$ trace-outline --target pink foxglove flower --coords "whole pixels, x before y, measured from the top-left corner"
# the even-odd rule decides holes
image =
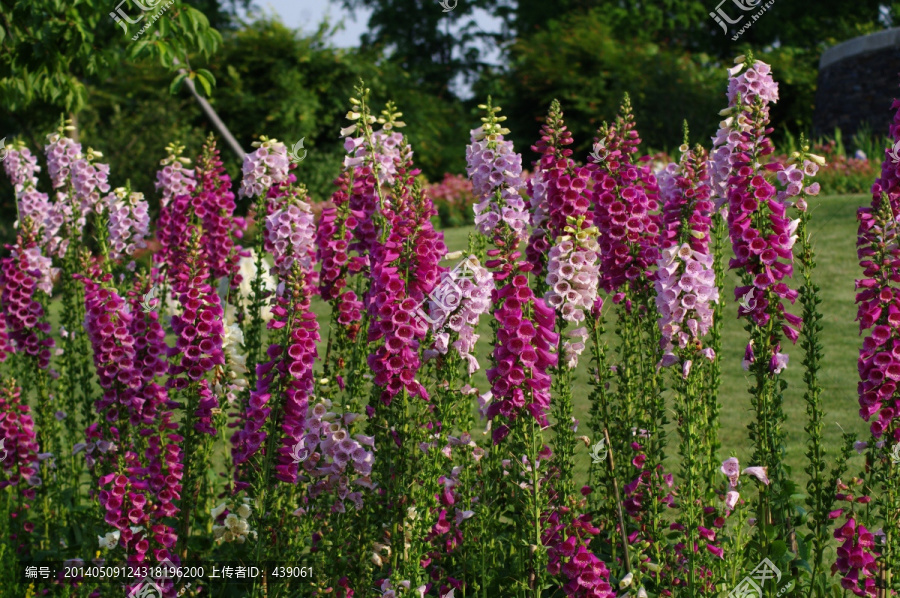
[[[728,477],[731,488],[736,488],[740,472],[740,467],[738,459],[734,457],[731,457],[723,462],[720,471]]]
[[[146,247],[145,239],[149,234],[150,221],[147,203],[141,193],[129,192],[123,188],[117,188],[103,199],[103,204],[108,218],[109,246],[110,258],[115,260],[134,255],[135,251]]]
[[[253,143],[255,151],[245,155],[242,169],[243,177],[240,190],[240,197],[257,197],[266,195],[272,187],[287,181],[289,172],[290,162],[285,145],[277,140],[261,137],[261,141]]]
[[[579,327],[566,333],[567,338],[563,344],[563,359],[566,367],[573,368],[577,365],[578,357],[585,348],[588,335],[587,329],[584,325],[586,313],[588,317],[596,301],[599,275],[599,246],[596,240],[597,234],[597,227],[581,228],[584,219],[580,219],[565,229],[566,234],[556,237],[556,242],[550,250],[546,282],[549,288],[545,296],[546,303],[557,310],[565,321],[573,324]]]
[[[655,282],[657,308],[660,314],[659,324],[665,353],[663,363],[674,363],[674,354],[676,350],[686,358],[692,352],[702,348],[701,339],[709,330],[712,324],[713,313],[711,304],[719,299],[709,242],[713,205],[710,199],[706,158],[702,148],[691,151],[685,143],[682,148],[681,162],[664,187],[663,230],[660,236],[662,250]]]
[[[756,478],[765,485],[769,485],[770,482],[767,476],[767,467],[749,467],[744,469],[741,473],[744,475],[748,475],[752,476]]]

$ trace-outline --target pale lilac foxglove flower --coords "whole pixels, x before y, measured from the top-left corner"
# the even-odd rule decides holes
[[[146,239],[149,233],[150,224],[149,209],[142,193],[129,192],[124,188],[118,188],[103,198],[103,207],[107,214],[109,235],[108,239],[110,259],[117,260],[134,254],[136,250],[146,248]]]
[[[443,310],[444,304],[432,299],[428,303],[429,308],[428,321],[434,329],[439,329],[445,331],[435,335],[434,349],[438,353],[445,355],[451,345],[467,363],[467,370],[470,376],[480,367],[473,353],[479,335],[475,333],[481,316],[490,308],[494,283],[490,272],[482,266],[475,256],[470,256],[451,273],[445,273],[436,288],[447,287],[455,293],[459,288],[459,303],[449,314]],[[450,331],[455,332],[458,338],[450,343]]]
[[[731,490],[726,493],[725,501],[725,505],[728,512],[732,511],[735,507],[741,495],[736,490]]]
[[[740,474],[740,468],[738,458],[732,457],[723,462],[720,471],[728,477],[730,485],[733,488],[737,486],[737,482]]]
[[[181,156],[184,147],[176,144],[170,144],[165,148],[169,155],[160,161],[161,169],[157,171],[157,179],[154,187],[161,193],[160,206],[164,209],[175,196],[190,195],[198,185],[195,176],[195,170],[185,167],[190,163],[190,159]]]
[[[749,467],[744,469],[741,473],[744,475],[749,475],[754,477],[767,486],[770,482],[767,476],[767,467]]]
[[[255,151],[245,155],[242,167],[243,178],[241,184],[240,197],[257,197],[266,195],[271,188],[287,181],[290,167],[290,162],[285,145],[275,139],[270,139],[262,137],[260,142],[254,142]]]
[[[483,126],[471,131],[471,141],[466,150],[467,172],[472,184],[477,203],[475,207],[475,226],[484,236],[492,237],[501,223],[513,231],[520,242],[527,239],[529,218],[525,202],[519,193],[522,182],[521,155],[514,152],[512,142],[504,139],[502,134],[492,135],[493,141],[485,136]]]

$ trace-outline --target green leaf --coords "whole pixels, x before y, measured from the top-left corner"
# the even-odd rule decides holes
[[[198,72],[197,75],[196,80],[199,81],[205,92],[207,97],[211,95],[211,87],[210,83],[205,76]]]
[[[187,72],[180,73],[174,78],[169,87],[169,92],[174,95],[182,82],[187,76]]]
[[[787,553],[787,543],[783,540],[775,540],[770,546],[771,551],[771,555],[774,559],[779,560]]]
[[[197,72],[198,76],[205,78],[213,87],[216,85],[216,80],[213,74],[209,70],[205,69],[199,69],[195,72]]]

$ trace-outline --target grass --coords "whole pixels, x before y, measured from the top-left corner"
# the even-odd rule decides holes
[[[811,239],[816,252],[817,266],[813,279],[821,288],[824,357],[820,377],[823,388],[822,399],[826,417],[825,438],[831,457],[838,452],[842,429],[863,436],[868,426],[859,418],[856,388],[858,378],[856,362],[861,341],[855,321],[854,280],[860,272],[856,255],[856,209],[870,200],[866,195],[823,196],[811,203],[812,216],[810,226]],[[746,467],[752,450],[746,426],[753,417],[748,390],[749,381],[741,365],[747,338],[742,322],[737,320],[733,293],[736,277],[729,272],[722,295],[727,302],[723,327],[722,382],[719,394],[722,450],[721,459],[736,455]],[[789,365],[784,376],[789,384],[784,396],[787,435],[786,464],[793,469],[792,478],[799,482],[804,481],[806,405],[803,400],[803,373],[801,347],[788,344]],[[574,377],[574,401],[577,418],[582,422],[578,434],[593,435],[587,426],[590,388],[587,383],[587,359],[582,359]],[[489,389],[484,371],[489,366],[490,329],[484,317],[479,332],[478,359],[482,366],[470,382],[482,392]],[[445,229],[445,240],[449,251],[465,250],[472,227]],[[322,356],[327,332],[329,307],[317,300],[313,305],[323,329]],[[581,448],[577,454],[579,470],[583,472],[587,465],[587,449]],[[678,441],[672,429],[669,435],[670,444]],[[789,310],[799,314],[799,303]],[[614,328],[611,322],[607,327],[608,333]],[[668,452],[675,455],[674,445]]]

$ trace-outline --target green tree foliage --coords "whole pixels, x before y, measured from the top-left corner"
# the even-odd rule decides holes
[[[119,7],[96,0],[0,0],[0,91],[7,109],[14,112],[39,102],[69,112],[75,112],[85,105],[88,82],[101,81],[115,73],[125,60],[157,62],[171,72],[185,66],[189,54],[196,53],[205,58],[214,52],[221,40],[219,33],[211,28],[205,15],[197,9],[176,2],[136,41],[131,40],[162,6],[161,0],[145,0],[146,12],[127,2],[121,8],[128,19],[138,21],[132,24],[119,16],[120,25],[109,14]]]
[[[450,83],[459,75],[471,75],[485,67],[482,60],[483,50],[508,36],[483,32],[473,17],[478,9],[491,10],[498,16],[512,16],[511,8],[496,0],[447,0],[447,7],[456,7],[445,13],[438,0],[343,0],[344,6],[352,10],[367,8],[373,11],[368,23],[368,32],[362,36],[362,47],[382,49],[393,63],[409,73],[414,83],[443,98],[448,97]]]
[[[296,171],[315,201],[328,200],[345,154],[338,130],[345,125],[346,101],[361,77],[371,89],[376,108],[392,97],[403,112],[417,164],[431,180],[439,180],[445,171],[462,171],[465,158],[459,150],[467,142],[467,131],[454,125],[466,117],[459,102],[441,100],[418,88],[413,78],[372,50],[335,49],[327,43],[332,31],[326,26],[306,37],[271,19],[262,19],[236,30],[224,30],[222,47],[207,66],[218,84],[210,102],[246,152],[261,134],[281,140],[291,146],[303,139],[307,154]],[[195,157],[212,127],[186,88],[170,94],[171,73],[157,64],[126,60],[117,67],[115,77],[86,80],[84,107],[76,113],[81,144],[102,151],[111,168],[110,184],[117,187],[129,180],[134,190],[145,193],[155,212],[158,196],[153,183],[168,142],[177,141],[186,146],[186,155]],[[55,130],[63,110],[56,106],[38,101],[12,115],[0,115],[0,136],[21,136],[34,152],[42,153],[46,134]],[[5,176],[0,175],[0,227],[14,220],[13,192]],[[223,143],[219,143],[226,168],[235,181],[240,179],[240,159]],[[12,227],[0,228],[1,239],[10,239]],[[40,188],[49,192],[49,181],[43,171]]]
[[[510,48],[511,67],[508,73],[484,81],[476,86],[477,98],[492,94],[504,106],[517,147],[524,148],[534,143],[537,122],[554,97],[559,99],[566,114],[566,123],[576,140],[575,151],[583,154],[588,151],[597,128],[604,120],[612,121],[625,93],[631,94],[639,132],[649,145],[656,148],[674,147],[681,143],[681,124],[685,118],[690,122],[694,140],[706,142],[715,131],[710,116],[718,111],[724,89],[724,76],[710,67],[710,60],[706,55],[674,51],[649,42],[620,43],[601,10],[595,9],[583,16],[572,15],[547,23],[545,29],[518,41]]]

